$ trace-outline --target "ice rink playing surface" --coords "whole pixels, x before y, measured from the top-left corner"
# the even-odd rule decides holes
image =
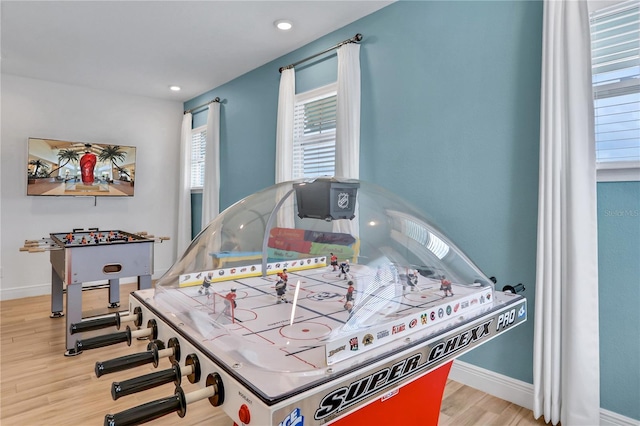
[[[419,276],[417,286],[413,287],[394,284],[393,275],[388,271],[377,271],[361,265],[351,265],[349,277],[345,279],[329,266],[288,273],[288,282],[286,294],[287,303],[279,303],[275,287],[279,276],[254,277],[218,282],[211,285],[209,295],[199,293],[200,285],[167,290],[169,297],[198,312],[197,317],[203,318],[203,314],[218,324],[223,325],[229,333],[242,337],[246,341],[292,349],[291,355],[312,368],[321,368],[328,360],[311,353],[321,347],[324,355],[326,346],[350,333],[359,334],[373,326],[379,331],[381,326],[386,326],[392,335],[401,323],[404,330],[415,326],[416,317],[423,325],[449,319],[475,304],[479,305],[485,302],[483,291],[478,287],[453,284],[453,296],[445,297],[440,287],[440,281]],[[229,312],[224,312],[224,296],[235,287],[237,307],[233,311],[233,320]],[[344,309],[349,279],[354,281],[354,308],[351,313]],[[293,313],[295,291],[299,280],[300,285]],[[199,330],[201,335],[208,337],[206,331]],[[214,289],[218,296],[213,295]]]

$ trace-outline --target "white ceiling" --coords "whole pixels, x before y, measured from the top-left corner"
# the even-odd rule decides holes
[[[147,1],[2,1],[1,6],[1,72],[7,74],[169,100],[184,101],[206,92],[377,10],[393,1]],[[288,32],[277,31],[273,22],[284,18],[293,22],[294,28]],[[183,89],[177,93],[169,91],[169,85],[179,85]]]

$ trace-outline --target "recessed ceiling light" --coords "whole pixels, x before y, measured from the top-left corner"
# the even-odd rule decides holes
[[[176,91],[176,92],[181,90],[181,87],[180,86],[176,86],[174,85],[169,87],[171,91]]]
[[[285,31],[290,30],[292,27],[292,22],[288,20],[278,20],[274,22],[274,25],[279,29]]]

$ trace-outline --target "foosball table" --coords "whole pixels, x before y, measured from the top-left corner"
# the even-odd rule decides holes
[[[183,418],[192,404],[207,403],[222,410],[238,425],[278,426],[380,424],[437,425],[442,396],[451,364],[455,358],[527,321],[527,303],[523,295],[495,290],[494,281],[486,276],[438,229],[411,206],[382,189],[358,180],[318,179],[311,182],[286,182],[251,196],[225,210],[193,240],[189,248],[152,289],[141,289],[130,294],[127,315],[118,319],[127,330],[76,340],[76,352],[148,338],[147,350],[94,364],[97,379],[152,363],[157,371],[111,382],[111,397],[115,400],[166,385],[167,397],[103,416],[105,426],[141,424],[174,413]]]
[[[76,229],[70,232],[51,233],[49,237],[38,240],[27,240],[20,250],[32,253],[49,251],[50,255],[51,271],[51,318],[59,318],[65,316],[63,298],[66,293],[66,356],[78,355],[72,334],[88,331],[82,324],[82,292],[84,283],[107,280],[109,287],[109,308],[120,308],[120,295],[119,284],[121,278],[137,277],[138,289],[151,288],[151,279],[153,271],[154,243],[168,240],[168,237],[155,237],[144,232],[132,233],[119,230],[100,230],[96,228]]]

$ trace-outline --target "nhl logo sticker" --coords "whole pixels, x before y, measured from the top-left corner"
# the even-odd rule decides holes
[[[339,208],[344,209],[348,208],[349,204],[349,194],[347,193],[339,193],[338,196],[338,202],[337,204]]]

